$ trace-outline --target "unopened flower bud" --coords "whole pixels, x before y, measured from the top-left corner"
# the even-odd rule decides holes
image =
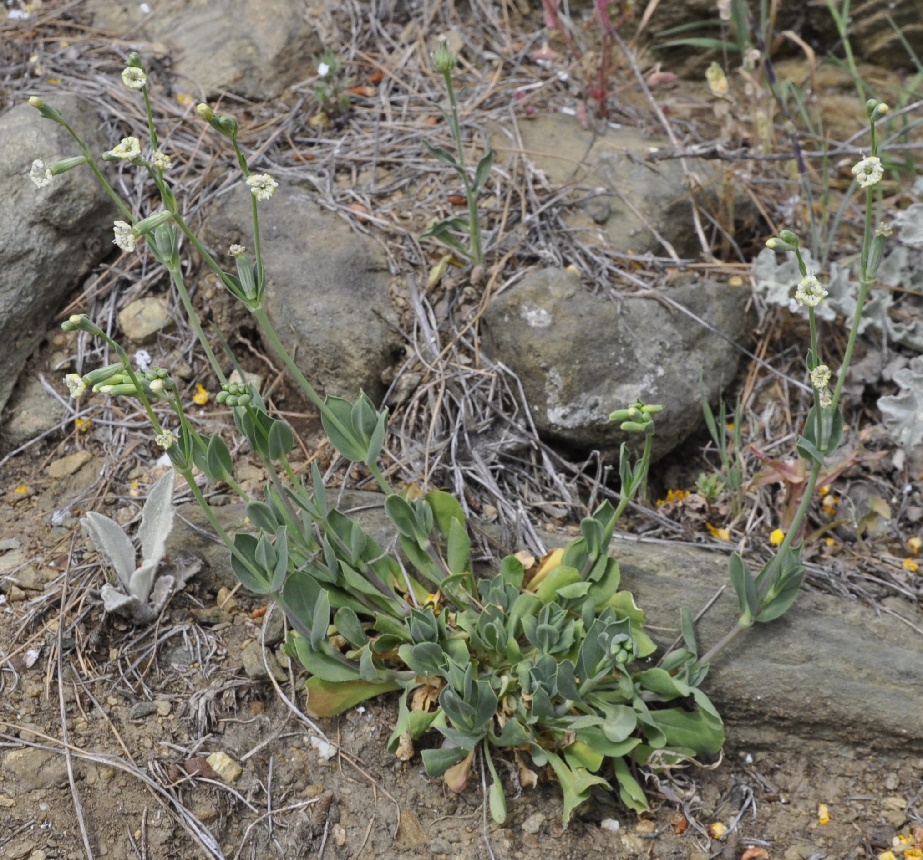
[[[29,97],[29,104],[35,108],[41,110],[46,106],[42,98],[35,96]]]
[[[134,235],[139,236],[149,234],[162,225],[171,221],[173,217],[172,213],[164,210],[148,217],[137,223],[133,229]]]
[[[441,41],[439,46],[433,55],[434,68],[442,74],[447,76],[455,67],[457,63],[457,57],[450,49],[445,41]]]
[[[199,103],[196,108],[196,112],[201,118],[210,123],[214,119],[215,115],[214,111],[210,107],[210,106],[204,103]]]

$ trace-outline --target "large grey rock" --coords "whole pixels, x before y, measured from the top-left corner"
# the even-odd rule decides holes
[[[127,38],[143,53],[169,58],[171,71],[180,79],[175,86],[181,91],[192,90],[195,97],[211,98],[229,92],[254,100],[267,100],[278,96],[288,86],[306,77],[308,60],[323,49],[315,29],[310,26],[298,4],[283,0],[171,0],[153,4],[155,13],[145,13],[139,3],[125,3],[118,0],[91,0],[84,5],[92,15],[93,26]]]
[[[384,393],[380,373],[392,363],[397,343],[397,319],[390,302],[388,264],[378,245],[354,233],[342,220],[321,210],[306,191],[283,184],[269,201],[260,204],[260,224],[267,279],[265,307],[276,332],[307,378],[323,392],[354,399],[361,388],[375,401]],[[251,207],[249,194],[243,187],[216,204],[204,231],[207,241],[225,256],[230,242],[252,247],[250,232]]]
[[[582,128],[575,119],[559,114],[547,114],[517,125],[515,137],[511,131],[496,128],[491,136],[497,162],[514,157],[526,158],[545,174],[553,186],[572,186],[581,197],[589,197],[581,209],[568,214],[565,218],[572,227],[603,233],[610,247],[624,253],[667,255],[662,238],[682,257],[699,257],[701,249],[694,230],[690,194],[682,163],[677,160],[649,161],[651,147],[673,149],[668,141],[632,128],[606,128],[602,134]],[[696,159],[688,159],[704,190],[718,182],[719,175],[713,163]]]
[[[630,296],[617,300],[604,294],[592,294],[573,273],[553,268],[534,272],[490,303],[481,323],[485,355],[517,372],[537,430],[547,440],[583,450],[596,449],[612,457],[625,437],[608,418],[609,414],[638,400],[665,405],[665,411],[657,416],[653,455],[656,460],[676,447],[702,424],[701,394],[714,403],[735,377],[739,355],[732,345],[685,314],[650,297]],[[700,279],[667,289],[664,294],[736,342],[745,340],[747,291]]]
[[[0,411],[5,406],[16,380],[28,358],[46,332],[55,311],[88,270],[112,250],[112,221],[119,216],[112,202],[95,181],[85,166],[56,177],[49,187],[38,189],[28,177],[33,160],[40,158],[47,163],[80,154],[75,143],[61,126],[40,116],[34,108],[23,103],[0,117],[0,175],[4,180],[4,194],[0,196]],[[98,153],[110,148],[91,103],[63,93],[48,102],[58,108],[93,151]]]

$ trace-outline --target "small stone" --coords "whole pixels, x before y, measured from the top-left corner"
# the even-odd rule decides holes
[[[216,599],[216,606],[226,612],[231,614],[237,607],[237,600],[233,596],[233,591],[223,586],[218,591]]]
[[[135,720],[144,719],[157,713],[157,704],[151,701],[141,701],[133,705],[129,713],[129,718]]]
[[[527,817],[522,824],[522,828],[523,832],[534,835],[540,831],[545,821],[545,814],[538,812],[536,812]]]
[[[161,699],[154,702],[158,716],[163,717],[169,716],[172,710],[172,704],[170,701]]]
[[[28,565],[14,575],[14,580],[19,587],[26,591],[42,591],[47,581],[45,574],[31,565]]]
[[[23,793],[36,790],[66,785],[68,778],[65,756],[35,748],[8,751],[2,762],[2,771],[11,776]]]
[[[450,844],[446,839],[437,838],[430,841],[430,853],[434,855],[447,855],[451,853],[452,849]]]
[[[119,326],[127,338],[134,341],[142,341],[150,337],[166,327],[170,319],[165,299],[158,297],[145,297],[129,303],[118,315]]]
[[[800,843],[786,849],[782,860],[807,860],[814,855],[817,850],[817,846],[812,843]]]
[[[92,460],[92,455],[89,451],[81,450],[72,454],[58,459],[49,464],[46,470],[46,474],[51,478],[56,479],[60,479],[74,474],[86,464]]]
[[[269,676],[266,667],[268,666],[274,678],[279,681],[286,681],[286,675],[271,652],[266,651],[264,663],[264,654],[260,643],[254,640],[247,644],[241,651],[241,663],[246,676],[254,680],[267,680]]]
[[[1,539],[0,540],[0,553],[5,553],[15,549],[21,548],[22,544],[18,538],[12,537],[6,537]]]
[[[343,847],[346,843],[347,835],[345,828],[339,824],[335,824],[333,828],[333,832],[334,844],[339,847]]]
[[[586,203],[584,207],[586,212],[594,222],[601,225],[607,223],[611,215],[611,205],[609,200],[603,196],[593,198]]]
[[[7,597],[10,602],[20,602],[26,599],[26,593],[16,585],[11,585],[7,592]]]
[[[194,608],[189,611],[200,624],[211,627],[220,624],[225,624],[230,622],[231,618],[227,611],[217,606],[208,606],[200,608]]]
[[[600,829],[611,832],[618,832],[620,829],[620,823],[617,819],[607,818],[600,821]]]
[[[238,780],[243,772],[243,768],[227,754],[221,751],[217,751],[208,756],[207,762],[223,781],[231,785]]]

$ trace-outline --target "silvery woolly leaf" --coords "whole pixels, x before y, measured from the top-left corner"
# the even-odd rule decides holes
[[[157,562],[145,561],[132,575],[128,591],[133,597],[136,597],[141,604],[146,604],[150,596],[158,564]]]
[[[104,608],[107,613],[117,612],[120,614],[128,614],[138,602],[136,597],[126,595],[107,583],[103,585],[100,591],[100,595],[104,604]]]
[[[135,550],[130,540],[120,526],[110,518],[96,512],[87,512],[82,521],[84,527],[97,551],[115,571],[118,578],[126,590],[128,589],[135,569]]]
[[[909,450],[923,442],[923,357],[913,358],[908,367],[894,373],[894,379],[902,389],[897,395],[879,398],[878,405],[882,413],[884,425],[889,434],[905,451]]]
[[[923,247],[923,203],[915,203],[895,215],[894,220],[900,229],[900,239],[906,244],[916,248]]]
[[[161,575],[156,581],[149,597],[149,604],[155,615],[160,613],[170,596],[175,582],[174,577],[169,575]]]
[[[166,541],[172,528],[174,512],[173,503],[173,492],[175,473],[171,468],[152,488],[142,511],[142,518],[138,533],[140,539],[142,558],[144,562],[152,562],[155,568],[165,554]]]

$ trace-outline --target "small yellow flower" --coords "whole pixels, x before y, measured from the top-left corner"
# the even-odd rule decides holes
[[[919,536],[915,536],[908,539],[907,544],[910,549],[914,555],[918,554],[923,546],[923,541]]]
[[[916,848],[912,848],[904,851],[904,860],[923,860],[923,850]]]
[[[720,840],[727,831],[727,827],[720,822],[715,822],[707,826],[707,830],[710,837],[715,840]]]
[[[770,543],[774,546],[779,546],[783,541],[785,537],[785,533],[780,529],[776,528],[771,534],[770,537]]]
[[[919,564],[911,558],[905,558],[902,563],[903,568],[907,571],[911,573],[916,573],[919,568]]]
[[[209,394],[205,387],[200,382],[196,387],[196,393],[193,395],[192,400],[196,405],[203,406],[207,404],[209,400]]]
[[[21,495],[28,493],[28,489],[27,485],[23,484],[14,489],[14,493]]]
[[[820,803],[818,807],[818,824],[825,825],[829,823],[830,819],[828,806],[824,803]]]
[[[75,421],[75,429],[80,432],[86,432],[90,429],[91,423],[92,423],[90,419],[76,418]]]
[[[832,515],[837,512],[839,501],[839,497],[832,495],[826,495],[823,499],[822,504],[822,508],[828,515]]]
[[[690,494],[689,490],[676,489],[678,490],[669,489],[666,498],[657,501],[656,504],[659,507],[665,504],[679,502],[687,498]]]
[[[829,485],[824,485],[819,488],[818,492],[821,497],[826,497],[830,493],[831,489]]]
[[[835,539],[831,537],[826,537],[825,540],[826,545],[830,547],[833,547],[836,543]]]
[[[706,527],[711,535],[717,539],[726,542],[730,542],[730,531],[726,528],[718,528],[706,522]]]
[[[897,860],[896,855],[892,851],[888,850],[888,851],[878,855],[877,860]]]

